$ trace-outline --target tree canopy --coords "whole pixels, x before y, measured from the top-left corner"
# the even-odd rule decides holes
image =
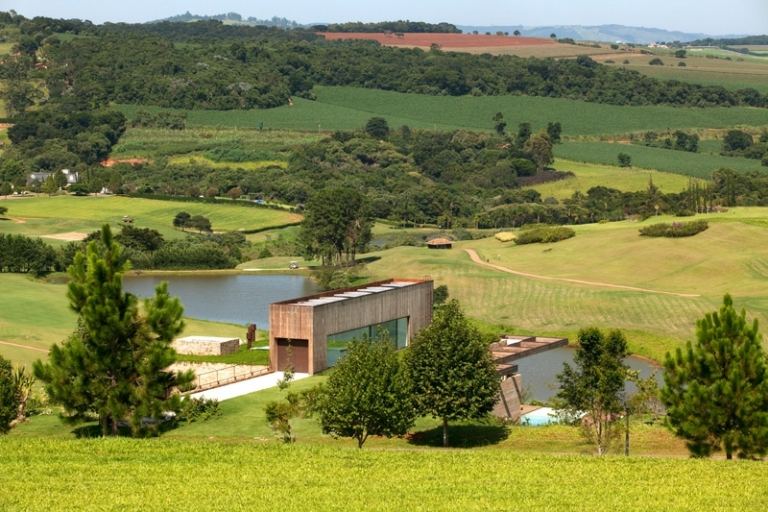
[[[696,341],[667,354],[664,365],[665,386],[662,390],[662,399],[667,408],[668,423],[675,434],[685,439],[692,456],[705,457],[722,449],[730,460],[735,453],[740,458],[761,457],[768,453],[768,368],[757,321],[747,322],[746,311],[736,312],[731,295],[726,295],[719,311],[707,314],[697,322]]]
[[[167,369],[175,360],[175,352],[170,343],[183,329],[182,306],[177,299],[170,297],[165,283],[158,286],[154,297],[145,301],[141,310],[136,296],[122,291],[122,277],[128,266],[120,247],[114,240],[109,226],[104,225],[100,239],[90,242],[86,252],[77,253],[69,272],[68,296],[72,310],[78,315],[78,327],[69,338],[60,344],[53,345],[47,362],[37,361],[34,365],[35,376],[42,381],[51,400],[64,408],[66,419],[76,423],[97,416],[103,433],[116,435],[122,422],[128,422],[134,435],[155,431],[164,413],[179,410],[180,401],[177,389],[189,384],[194,376],[190,372],[178,374]]]
[[[490,413],[500,396],[500,381],[490,354],[489,345],[477,329],[469,323],[456,300],[452,300],[437,310],[432,323],[415,337],[406,355],[406,360],[418,412],[441,419],[443,424],[443,446],[449,445],[448,430],[448,421],[483,418]]]

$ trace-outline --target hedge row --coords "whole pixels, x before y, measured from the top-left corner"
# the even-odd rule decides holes
[[[700,219],[695,221],[686,222],[660,223],[651,225],[644,227],[639,230],[641,236],[656,237],[667,237],[672,238],[693,236],[709,228],[707,221],[701,220]]]
[[[573,229],[566,227],[540,227],[520,232],[514,242],[515,244],[520,245],[535,243],[552,243],[561,241],[575,236],[575,232]]]

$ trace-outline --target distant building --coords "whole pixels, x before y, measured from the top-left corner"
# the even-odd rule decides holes
[[[314,374],[333,366],[346,352],[348,344],[354,339],[373,338],[385,331],[398,348],[405,348],[417,333],[431,323],[433,306],[433,281],[416,279],[390,279],[352,288],[340,289],[278,303],[270,304],[270,365],[273,370],[281,371],[290,367],[298,373]]]
[[[449,239],[445,238],[435,238],[427,242],[427,247],[431,249],[451,249],[452,247],[453,241]]]
[[[31,185],[35,183],[42,184],[50,177],[55,173],[51,172],[33,172],[28,175],[27,181],[27,185]],[[66,180],[66,185],[71,185],[79,182],[79,173],[68,169],[62,169],[61,171],[64,176]]]

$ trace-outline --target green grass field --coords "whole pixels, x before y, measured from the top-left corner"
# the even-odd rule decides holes
[[[720,168],[729,168],[740,172],[759,171],[767,171],[766,167],[762,166],[759,160],[736,157],[729,157],[705,152],[697,153],[678,151],[632,144],[622,144],[607,142],[565,142],[554,147],[556,156],[563,159],[604,164],[616,164],[618,153],[625,153],[631,156],[632,162],[632,168],[652,169],[701,178],[709,179],[712,172]],[[633,172],[630,168],[626,172]]]
[[[241,127],[237,128],[190,128],[183,130],[173,130],[142,128],[129,128],[111,153],[111,157],[116,159],[127,158],[148,158],[188,156],[198,156],[206,151],[223,148],[240,148],[262,154],[263,159],[287,160],[290,154],[289,148],[298,144],[313,142],[324,136],[313,133],[305,133],[293,131],[273,130],[259,130],[254,127]],[[138,107],[131,109],[125,108],[130,114],[145,107]]]
[[[678,174],[649,170],[642,171],[630,170],[614,166],[557,159],[554,164],[555,169],[573,172],[576,176],[565,179],[530,187],[540,192],[543,198],[554,197],[561,200],[571,197],[574,192],[579,191],[585,193],[591,188],[600,185],[624,191],[638,191],[647,189],[650,180],[665,193],[679,192],[686,189],[689,183],[689,178]]]
[[[177,212],[186,211],[193,215],[203,215],[209,218],[215,231],[250,229],[281,225],[301,220],[300,216],[286,211],[237,205],[168,201],[111,196],[105,197],[37,196],[32,198],[0,200],[0,205],[9,207],[7,216],[13,219],[0,221],[0,232],[17,233],[33,236],[45,236],[73,232],[87,233],[99,229],[105,222],[117,227],[121,224],[123,216],[127,215],[133,218],[135,226],[156,229],[169,238],[184,237],[183,233],[173,228],[172,221]]]
[[[282,446],[271,444],[112,439],[69,441],[50,439],[22,440],[0,438],[0,508],[7,510],[49,511],[64,507],[68,510],[166,510],[173,508],[196,510],[461,510],[585,510],[598,511],[633,510],[756,510],[768,505],[768,489],[764,484],[764,466],[760,462],[562,457],[520,454],[513,450],[439,450],[362,450],[309,446]]]
[[[0,319],[0,342],[10,343],[21,347],[0,343],[0,355],[18,364],[30,365],[34,360],[45,357],[45,353],[51,345],[65,339],[75,329],[76,317],[68,306],[63,276],[46,281],[19,274],[0,274]],[[241,326],[193,319],[185,319],[185,335],[205,335],[245,337],[245,328]]]
[[[608,328],[620,328],[627,331],[632,351],[658,360],[685,340],[693,338],[696,320],[719,307],[724,293],[731,292],[738,307],[743,307],[764,326],[768,324],[768,297],[764,284],[768,274],[768,263],[764,248],[768,242],[768,211],[760,208],[744,208],[702,217],[710,220],[710,229],[692,238],[674,239],[652,239],[639,237],[640,226],[662,221],[681,220],[665,217],[650,219],[642,223],[628,221],[615,223],[575,226],[577,237],[555,244],[518,246],[489,239],[457,242],[451,251],[435,251],[419,247],[401,247],[373,254],[382,258],[368,265],[367,272],[372,279],[395,275],[430,276],[439,284],[447,284],[452,297],[458,298],[469,315],[487,324],[505,326],[499,328],[527,333],[573,336],[579,328],[592,325]],[[514,270],[554,278],[562,278],[635,287],[673,293],[652,293],[520,276],[478,266],[464,253],[463,248],[475,248],[485,260]],[[696,297],[678,296],[674,293],[700,295]]]
[[[492,116],[501,111],[512,128],[521,122],[531,122],[535,130],[546,127],[547,122],[558,121],[562,123],[565,136],[627,133],[632,131],[686,128],[721,128],[739,125],[758,126],[768,124],[768,110],[751,108],[682,108],[662,106],[634,107],[617,106],[564,99],[520,96],[478,97],[447,97],[400,93],[349,87],[316,87],[317,101],[294,99],[294,105],[265,110],[239,111],[187,111],[189,125],[195,127],[208,126],[254,128],[262,122],[267,129],[313,131],[361,128],[370,117],[384,116],[392,127],[407,125],[413,128],[432,129],[458,129],[489,130],[493,128]],[[129,117],[139,108],[132,106],[119,106]],[[162,109],[141,107],[146,110],[158,111]]]
[[[709,48],[707,49],[688,49],[686,59],[675,59],[672,50],[654,49],[655,55],[602,56],[596,59],[605,62],[606,58],[615,62],[611,66],[619,66],[638,71],[651,77],[666,80],[675,80],[706,85],[718,85],[733,90],[753,87],[763,93],[768,93],[768,58],[740,54],[732,51]],[[649,63],[655,56],[662,59],[664,65],[650,65]],[[719,58],[705,58],[709,55]],[[686,66],[678,66],[681,61]],[[730,61],[724,58],[730,56]]]

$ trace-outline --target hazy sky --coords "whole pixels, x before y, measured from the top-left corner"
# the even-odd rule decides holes
[[[140,22],[167,17],[189,11],[196,14],[214,14],[230,12],[261,18],[284,17],[301,22],[377,21],[397,19],[406,19],[435,22],[442,21],[465,25],[582,25],[617,24],[652,27],[713,34],[739,33],[768,34],[768,0],[636,0],[629,2],[625,0],[473,0],[469,1],[435,0],[380,0],[373,2],[357,0],[220,0],[215,2],[198,0],[0,0],[0,11],[14,10],[28,17],[39,16],[88,19],[97,23],[108,21]]]

